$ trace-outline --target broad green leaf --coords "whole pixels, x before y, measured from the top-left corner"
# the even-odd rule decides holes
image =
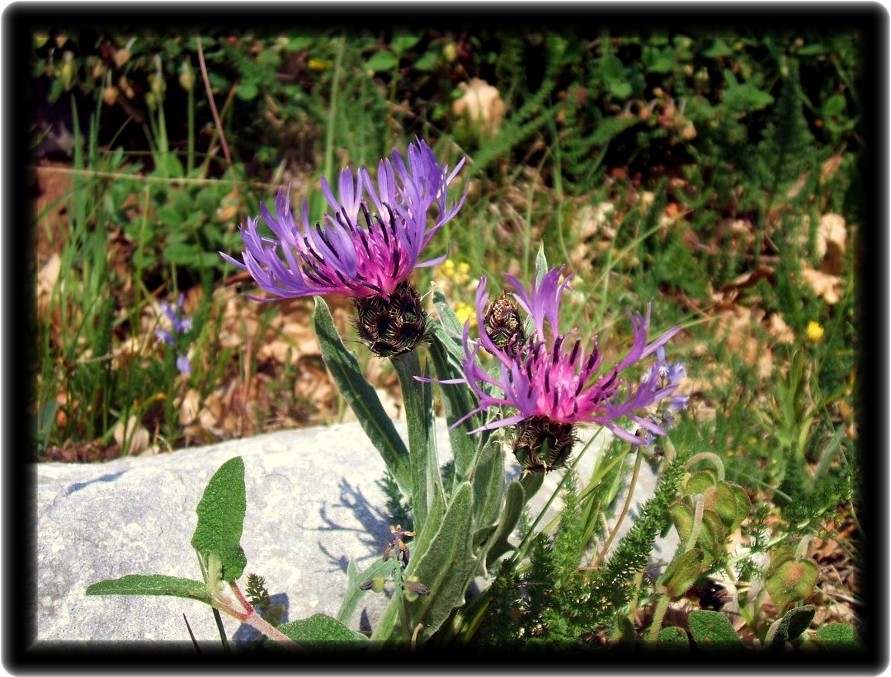
[[[773,651],[783,651],[787,642],[793,641],[808,629],[815,615],[816,609],[812,604],[792,609],[774,622],[769,629],[765,639],[765,644]]]
[[[382,51],[373,55],[365,64],[366,69],[375,72],[381,72],[394,70],[398,64],[398,57],[390,51]]]
[[[720,517],[712,509],[706,509],[703,513],[702,523],[697,542],[701,547],[704,555],[703,564],[704,569],[711,566],[713,562],[720,559],[725,553],[725,545],[727,537],[727,531]]]
[[[241,576],[247,563],[246,557],[240,544],[246,507],[244,475],[244,463],[242,457],[234,457],[223,464],[211,478],[197,507],[198,522],[190,543],[204,560],[211,552],[219,556],[222,565],[221,576],[222,580],[232,582]]]
[[[713,650],[723,651],[738,649],[742,649],[744,645],[734,630],[729,620],[720,612],[701,610],[695,610],[690,613],[688,619],[689,630],[698,648],[708,651]]]
[[[674,558],[665,571],[662,584],[666,594],[675,599],[682,597],[696,581],[702,570],[704,556],[702,551],[697,548],[693,548]]]
[[[413,550],[409,565],[404,573],[405,577],[414,576],[430,590],[428,595],[408,604],[409,627],[414,628],[420,622],[425,626],[420,637],[428,637],[441,626],[453,609],[464,603],[464,594],[473,574],[475,563],[471,550],[472,489],[469,482],[463,482],[456,490],[449,505],[441,519],[439,527],[432,536],[428,536],[434,514],[432,510],[426,529],[418,536],[417,550]],[[388,607],[373,633],[372,640],[387,640],[408,641],[398,624],[398,606],[401,600],[394,600]]]
[[[859,641],[854,628],[848,624],[840,622],[833,622],[821,627],[816,634],[816,638],[823,647],[831,649],[835,651],[847,649],[852,650],[859,650],[863,648]]]
[[[681,543],[686,543],[691,536],[694,517],[694,513],[688,497],[677,500],[669,509],[669,514],[674,525],[678,532]]]
[[[675,626],[663,627],[660,631],[657,640],[658,647],[662,649],[678,651],[679,650],[689,650],[689,639],[687,634],[682,628]]]
[[[428,595],[420,598],[409,607],[412,628],[422,622],[424,626],[420,637],[428,638],[435,633],[455,608],[465,603],[465,594],[477,562],[471,551],[472,489],[469,483],[463,483],[456,491],[447,509],[441,525],[427,552],[416,560],[412,561],[406,571],[407,576],[416,576],[431,591]]]
[[[86,595],[137,595],[170,596],[199,600],[208,603],[212,602],[205,583],[200,581],[164,575],[154,574],[147,575],[131,574],[118,579],[101,581],[88,586]]]
[[[684,493],[688,495],[700,494],[705,492],[706,490],[715,486],[717,478],[715,472],[711,470],[703,470],[691,474],[684,486]]]
[[[420,36],[406,35],[398,35],[391,38],[390,46],[396,54],[401,54],[415,46],[420,40]]]
[[[788,560],[776,567],[771,567],[765,580],[765,587],[773,600],[778,610],[782,610],[790,603],[802,600],[810,595],[818,578],[818,566],[811,560]]]
[[[409,464],[412,486],[413,527],[417,532],[422,530],[435,493],[444,494],[435,445],[433,427],[432,384],[416,380],[415,376],[427,376],[421,372],[418,351],[414,350],[391,358],[399,379],[402,391],[408,430],[409,446]]]
[[[437,65],[438,55],[432,50],[425,53],[416,60],[413,64],[414,69],[419,71],[426,72],[432,70]]]
[[[411,499],[411,480],[409,470],[409,453],[391,420],[387,415],[376,392],[365,379],[354,355],[348,351],[336,331],[328,306],[323,299],[316,297],[313,319],[323,359],[344,398],[372,443],[381,455],[388,469],[392,473],[405,497]]]
[[[258,87],[253,83],[240,83],[236,90],[236,94],[241,100],[250,101],[256,98],[259,93]]]
[[[733,489],[736,506],[736,517],[734,529],[740,525],[748,516],[751,509],[751,500],[744,488],[736,484],[730,483],[731,488]]]
[[[279,625],[278,629],[305,649],[310,651],[314,649],[330,651],[334,644],[338,650],[348,650],[351,643],[358,649],[367,642],[367,638],[363,635],[348,628],[338,620],[323,614],[316,614],[308,618]],[[277,643],[267,638],[264,643],[268,648],[277,647]]]
[[[721,481],[715,486],[713,492],[713,496],[714,504],[712,508],[721,519],[728,530],[734,529],[737,524],[737,499],[733,489],[729,483]],[[710,505],[707,501],[706,506]]]

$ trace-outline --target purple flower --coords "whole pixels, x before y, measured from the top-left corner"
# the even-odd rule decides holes
[[[527,291],[511,276],[506,276],[516,291],[514,298],[531,319],[535,332],[520,345],[512,344],[499,348],[484,331],[480,331],[479,342],[471,342],[467,323],[464,329],[464,379],[478,398],[479,406],[464,418],[497,406],[509,407],[517,413],[484,425],[473,432],[498,428],[535,420],[535,435],[561,425],[567,435],[577,423],[596,423],[606,427],[623,439],[636,444],[650,444],[652,435],[665,435],[666,430],[649,411],[653,406],[672,395],[684,373],[682,365],[670,365],[665,362],[663,347],[681,328],[670,329],[652,342],[647,341],[650,310],[645,315],[630,313],[633,333],[631,349],[621,361],[606,370],[595,338],[589,348],[583,347],[582,340],[559,332],[559,306],[562,295],[569,286],[569,276],[561,283],[562,268],[550,270]],[[658,359],[639,381],[631,383],[623,373],[655,352]],[[477,288],[476,306],[479,327],[483,327],[488,295],[484,277]],[[497,360],[497,373],[493,375],[479,364],[478,353],[482,346]],[[635,435],[618,425],[617,421],[624,418],[634,422],[642,432]],[[673,398],[668,408],[676,410],[686,404],[685,398]]]
[[[183,315],[184,294],[180,294],[175,306],[165,302],[160,303],[161,310],[170,322],[172,331],[160,327],[155,329],[155,336],[167,345],[174,346],[178,343],[174,335],[184,335],[192,329],[192,319]],[[189,358],[185,355],[178,355],[176,365],[181,374],[191,374]]]
[[[463,158],[452,171],[438,163],[433,152],[425,142],[419,139],[408,147],[407,159],[394,149],[392,158],[379,161],[376,183],[364,166],[354,174],[348,167],[340,171],[337,196],[323,178],[321,186],[329,206],[320,224],[311,225],[308,205],[305,201],[298,219],[292,212],[289,197],[284,187],[278,192],[275,215],[261,205],[259,217],[251,218],[241,230],[244,245],[243,262],[221,252],[225,260],[249,272],[261,288],[276,298],[294,298],[312,295],[336,294],[354,298],[390,297],[415,268],[438,264],[446,257],[419,262],[420,254],[438,230],[458,212],[465,200],[449,201],[447,188],[464,163]],[[261,219],[270,227],[274,237],[262,236],[258,230]],[[435,205],[435,218],[428,228],[428,214]]]

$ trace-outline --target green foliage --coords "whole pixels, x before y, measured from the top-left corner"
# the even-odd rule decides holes
[[[352,631],[339,621],[323,614],[315,614],[308,618],[290,622],[280,625],[278,629],[305,649],[311,652],[315,650],[329,652],[334,648],[341,651],[359,650],[366,638],[359,633]],[[267,648],[276,648],[283,651],[285,649],[267,638],[264,643]]]
[[[325,364],[337,384],[342,395],[353,410],[366,433],[381,455],[405,497],[411,498],[409,471],[408,451],[389,417],[387,417],[377,394],[364,378],[354,355],[348,351],[337,333],[328,306],[322,298],[315,298],[314,324]]]
[[[855,455],[838,407],[851,398],[857,338],[852,245],[839,262],[847,286],[838,304],[826,304],[802,280],[801,263],[818,269],[816,237],[820,215],[833,211],[857,223],[861,64],[855,34],[734,36],[658,31],[633,35],[589,34],[582,28],[567,32],[492,30],[456,36],[442,31],[228,35],[212,29],[201,36],[210,87],[222,119],[217,127],[203,93],[196,38],[84,32],[36,39],[32,70],[53,102],[76,95],[93,109],[73,122],[73,191],[64,199],[71,224],[50,306],[54,324],[38,323],[38,384],[33,412],[38,454],[65,441],[110,440],[114,425],[134,415],[176,446],[184,439],[174,404],[187,387],[208,394],[231,369],[236,350],[217,350],[222,312],[213,305],[213,288],[233,271],[215,252],[238,250],[237,225],[283,182],[307,183],[312,217],[319,215],[324,198],[313,187],[321,175],[334,182],[338,166],[370,163],[419,133],[446,155],[465,154],[476,181],[467,204],[474,215],[443,229],[436,241],[474,263],[474,272],[529,271],[536,239],[576,274],[582,296],[591,270],[601,273],[599,309],[578,302],[580,331],[612,325],[625,307],[660,298],[653,326],[682,322],[692,346],[686,369],[701,383],[712,361],[727,373],[707,383],[701,398],[714,420],[684,417],[671,435],[678,450],[711,449],[722,459],[732,483],[701,469],[683,483],[678,462],[664,462],[659,490],[605,564],[588,572],[577,570],[584,553],[605,536],[602,523],[627,473],[627,452],[618,445],[604,455],[588,487],[568,487],[558,530],[513,542],[514,527],[536,477],[503,486],[498,435],[467,436],[482,423],[476,416],[450,434],[455,463],[444,473],[430,449],[429,412],[441,403],[449,424],[476,406],[466,389],[445,387],[437,400],[411,377],[423,374],[446,380],[458,374],[460,324],[441,294],[432,296],[440,320],[431,324],[426,364],[407,365],[400,373],[403,388],[418,405],[409,413],[409,454],[320,301],[313,316],[327,367],[387,463],[386,495],[394,523],[420,526],[411,567],[433,594],[392,608],[380,636],[407,638],[424,621],[423,637],[455,634],[489,644],[572,642],[596,629],[633,640],[628,611],[651,593],[641,574],[657,535],[673,520],[690,548],[679,553],[653,595],[678,598],[703,571],[732,566],[742,584],[762,578],[780,608],[801,601],[813,588],[812,563],[803,555],[781,562],[786,542],[822,532],[827,518],[854,501]],[[178,377],[171,351],[162,359],[117,360],[118,338],[134,332],[154,300],[192,286],[205,291],[189,338],[209,352],[189,377]],[[795,336],[794,357],[782,355],[760,327],[756,334],[782,363],[767,379],[706,322],[725,284],[765,262],[773,271],[729,302],[782,318]],[[486,78],[505,102],[506,118],[494,134],[469,133],[450,108],[470,77]],[[830,625],[810,637],[800,607],[773,621],[771,645],[856,642],[851,626]],[[203,558],[229,581],[243,570],[236,534],[216,524]],[[198,583],[159,577],[125,578],[89,589],[130,594],[188,594]],[[695,649],[733,641],[721,616],[694,612],[690,627]],[[563,220],[579,206],[608,202],[614,209],[593,234],[577,234]],[[492,586],[465,615],[455,614],[472,574],[486,573],[499,566]],[[402,581],[392,561],[350,571],[351,585],[387,574]],[[728,560],[727,540],[738,527],[751,541],[751,552]],[[310,644],[313,627],[346,640],[340,628],[309,620],[293,625]],[[689,642],[675,628],[657,628],[659,642],[685,647]],[[826,328],[825,341],[811,346],[802,339],[811,320]],[[123,280],[112,243],[123,244],[132,275]],[[697,523],[695,496],[716,500]],[[349,615],[365,591],[352,590],[342,612]],[[444,523],[462,529],[460,542],[446,538]],[[742,224],[754,239],[738,238],[727,224]],[[770,553],[772,566],[763,571],[753,556]],[[224,161],[217,148],[226,139],[233,157]],[[756,618],[749,624],[765,637],[766,621]],[[833,173],[824,163],[841,157]]]
[[[170,596],[187,598],[210,602],[210,598],[205,584],[199,581],[164,575],[150,575],[130,574],[114,580],[108,580],[90,585],[86,591],[87,595],[137,595]]]
[[[222,465],[210,480],[197,507],[198,521],[191,543],[203,561],[207,563],[214,554],[218,559],[221,568],[218,572],[220,580],[231,582],[240,577],[247,562],[244,552],[240,544],[246,507],[244,476],[244,463],[242,457],[234,457]]]
[[[636,589],[635,577],[644,569],[656,538],[668,526],[668,510],[678,491],[683,465],[676,461],[663,467],[655,495],[642,506],[639,516],[606,563],[593,571],[579,572],[579,561],[586,545],[579,517],[579,505],[571,487],[566,491],[559,529],[551,541],[542,533],[534,537],[529,554],[529,570],[522,575],[503,565],[492,585],[492,605],[479,636],[482,642],[495,646],[514,645],[519,641],[574,643],[582,634],[601,627],[611,628],[630,600]],[[516,599],[523,600],[518,607]]]
[[[697,647],[705,651],[717,651],[724,652],[743,649],[743,645],[726,616],[720,612],[712,611],[699,610],[691,612],[688,618],[690,633]]]

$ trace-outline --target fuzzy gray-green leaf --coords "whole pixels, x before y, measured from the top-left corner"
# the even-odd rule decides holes
[[[507,487],[504,505],[497,529],[490,539],[491,544],[485,553],[485,566],[487,571],[501,555],[513,548],[508,540],[521,516],[525,501],[525,494],[520,482],[514,480]]]
[[[689,614],[688,620],[690,632],[698,648],[705,650],[730,650],[743,648],[743,644],[727,617],[720,612],[701,610],[696,610]]]
[[[348,351],[336,331],[328,306],[323,299],[316,297],[313,320],[323,359],[344,398],[372,443],[378,450],[388,468],[395,478],[405,498],[411,498],[411,484],[408,461],[408,450],[385,411],[375,391],[365,379],[354,355]]]
[[[419,581],[429,589],[429,594],[408,605],[412,620],[411,627],[423,622],[422,637],[429,637],[435,633],[453,610],[464,603],[466,589],[470,581],[476,562],[471,550],[472,488],[466,481],[458,487],[446,511],[440,527],[426,552],[420,557],[413,559],[406,572],[406,576],[417,576]]]
[[[368,641],[365,636],[351,630],[338,620],[320,613],[305,619],[290,622],[280,625],[277,629],[296,642],[304,649],[311,651],[315,649],[329,651],[333,648],[340,650],[349,649],[352,643],[357,649]],[[277,647],[277,642],[267,639],[264,644],[270,648]]]
[[[478,442],[486,439],[486,433],[473,437],[467,433],[479,426],[478,416],[472,416],[456,428],[451,428],[452,424],[476,408],[477,404],[471,390],[463,384],[442,384],[440,388],[446,419],[449,426],[449,435],[457,478],[465,479],[478,447]],[[441,325],[433,324],[430,333],[429,353],[437,379],[441,381],[463,377],[458,360],[453,354],[449,345],[452,341]]]
[[[232,582],[241,576],[247,563],[246,557],[240,544],[246,507],[244,475],[244,464],[241,457],[234,457],[222,465],[211,478],[196,509],[198,520],[191,542],[193,548],[204,558],[214,552],[219,558],[222,566],[221,573],[222,580]]]
[[[392,357],[391,361],[397,373],[402,391],[409,437],[409,466],[412,488],[413,527],[417,532],[422,530],[435,496],[444,494],[435,446],[433,427],[432,387],[430,383],[416,380],[416,376],[428,377],[426,373],[422,374],[417,350]]]
[[[169,596],[188,598],[210,603],[211,599],[207,591],[207,587],[204,582],[165,575],[153,574],[148,575],[130,574],[117,579],[101,581],[88,586],[86,595],[136,595]]]

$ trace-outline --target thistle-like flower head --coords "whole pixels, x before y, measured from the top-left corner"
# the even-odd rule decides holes
[[[465,198],[450,202],[447,189],[463,164],[463,158],[453,170],[439,163],[428,145],[420,139],[409,146],[406,158],[394,149],[392,158],[379,161],[376,182],[364,166],[355,173],[347,167],[340,172],[336,195],[323,178],[322,189],[329,206],[320,223],[311,224],[308,204],[304,202],[299,218],[292,212],[288,192],[283,188],[279,190],[274,214],[261,205],[259,217],[249,218],[241,233],[245,248],[241,261],[221,252],[226,261],[249,272],[254,279],[272,298],[250,297],[261,301],[317,295],[337,294],[357,299],[376,297],[388,298],[407,279],[415,268],[440,263],[444,257],[419,262],[420,255],[436,232],[459,211]],[[274,237],[261,235],[259,227],[261,220],[269,227]],[[436,215],[428,224],[431,207]]]
[[[478,397],[479,406],[467,416],[498,406],[507,406],[517,413],[491,422],[474,431],[493,429],[536,420],[536,436],[546,421],[545,429],[552,438],[555,426],[563,426],[562,438],[570,434],[571,426],[580,423],[596,423],[606,427],[625,440],[640,445],[652,443],[651,435],[664,435],[667,431],[648,410],[674,392],[683,373],[681,365],[667,365],[662,348],[681,328],[675,327],[648,343],[649,307],[646,314],[631,313],[632,345],[626,357],[606,369],[595,339],[587,348],[580,339],[559,331],[559,306],[562,295],[569,287],[569,277],[561,281],[563,269],[550,269],[527,290],[514,277],[506,276],[515,290],[514,298],[531,320],[534,330],[521,346],[499,345],[484,331],[479,331],[479,342],[471,341],[467,323],[464,330],[464,380]],[[633,381],[624,376],[626,370],[658,351],[659,358],[641,379]],[[488,295],[484,277],[477,288],[476,305],[479,326],[484,327]],[[497,373],[493,376],[479,362],[479,352],[482,347],[497,360]],[[635,435],[618,425],[619,419],[627,419],[637,424],[639,432]],[[672,399],[672,409],[678,409],[686,402]]]

